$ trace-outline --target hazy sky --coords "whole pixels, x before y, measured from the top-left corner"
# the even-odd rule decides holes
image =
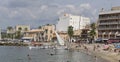
[[[2,28],[6,28],[8,26],[14,26],[20,24],[24,24],[25,26],[25,24],[29,25],[33,27],[36,27],[41,25],[48,24],[48,23],[53,24],[57,23],[58,17],[63,14],[66,13],[70,13],[76,15],[80,15],[88,17],[90,17],[91,21],[96,21],[98,16],[98,14],[101,8],[109,9],[114,6],[120,6],[120,0],[0,0],[0,27]]]

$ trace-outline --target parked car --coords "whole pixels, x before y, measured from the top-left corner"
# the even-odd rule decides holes
[[[95,43],[103,43],[102,39],[97,39],[96,41],[95,39]]]
[[[106,42],[111,43],[120,43],[120,39],[110,39]]]
[[[108,39],[102,39],[98,38],[100,39],[95,40],[96,43],[107,43]]]

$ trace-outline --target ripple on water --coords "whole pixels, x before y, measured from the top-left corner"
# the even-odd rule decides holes
[[[34,49],[30,50],[26,47],[19,47],[11,46],[13,47],[7,46],[5,47],[0,47],[0,61],[3,62],[95,62],[95,60],[94,56],[88,55],[84,53],[76,51],[73,51],[71,52],[67,50],[59,50],[45,49]],[[96,59],[99,61],[97,62],[107,62],[107,61],[100,58]],[[32,59],[30,61],[27,56],[29,53],[29,57]],[[49,55],[52,53],[54,55]]]

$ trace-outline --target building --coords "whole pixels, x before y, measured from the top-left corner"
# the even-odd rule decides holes
[[[49,42],[47,41],[52,41],[53,36],[54,32],[54,25],[47,24],[47,25],[40,26],[42,27],[39,29],[34,29],[27,31],[24,33],[24,38],[23,36],[24,40],[26,38],[33,39],[33,41],[42,41],[43,42],[44,41]]]
[[[52,41],[53,36],[55,28],[55,26],[53,25],[48,24],[43,26],[42,27],[43,31],[44,29],[44,35],[43,35],[45,40],[43,41]]]
[[[30,30],[30,26],[28,25],[18,25],[16,26],[15,27],[15,31],[22,31],[20,32],[29,31]]]
[[[69,38],[67,32],[64,32],[60,31],[62,32],[57,32],[62,39],[62,40],[67,41],[68,41]],[[57,41],[57,37],[55,33],[53,35],[53,40],[56,41]]]
[[[105,39],[116,38],[117,35],[120,34],[120,6],[118,7],[112,7],[112,9],[108,11],[104,11],[104,9],[101,9],[103,10],[99,13],[98,26],[98,38],[99,38]]]
[[[33,41],[43,41],[44,39],[43,34],[43,30],[41,29],[34,29],[24,32],[24,36],[21,38],[26,41],[26,40]]]
[[[90,25],[90,19],[86,17],[80,16],[69,14],[65,14],[60,17],[59,18],[58,23],[56,25],[56,30],[59,31],[67,31],[68,27],[68,26],[72,26],[74,31],[75,30],[83,29],[87,26],[85,25]]]

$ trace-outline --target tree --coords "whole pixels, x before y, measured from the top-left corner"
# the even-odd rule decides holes
[[[70,26],[68,28],[67,34],[68,33],[70,40],[71,43],[71,39],[74,33],[73,28],[74,27]]]
[[[91,29],[89,33],[90,36],[92,40],[90,41],[94,40],[94,39],[96,35],[96,25],[97,24],[93,23],[90,25]]]
[[[22,31],[16,31],[16,36],[15,37],[16,39],[20,39],[22,37],[21,32]]]
[[[9,26],[7,28],[8,32],[6,37],[11,38],[13,38],[13,33],[11,33],[13,29],[13,27]]]
[[[39,26],[38,29],[41,29],[43,27]]]
[[[10,25],[9,27],[8,25],[7,30],[9,30],[9,31],[13,29]]]

